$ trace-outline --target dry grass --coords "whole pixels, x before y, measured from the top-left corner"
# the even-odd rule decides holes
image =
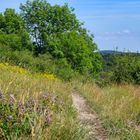
[[[32,74],[21,68],[14,66],[14,67],[7,64],[6,65],[1,64],[0,69],[0,92],[4,95],[7,100],[9,95],[14,95],[17,101],[16,102],[20,101],[24,104],[31,96],[35,101],[40,101],[40,95],[44,94],[48,94],[52,96],[50,97],[55,97],[59,103],[57,102],[52,102],[51,99],[46,104],[47,110],[49,107],[49,109],[51,113],[51,119],[52,121],[46,125],[44,125],[45,120],[44,119],[44,112],[39,113],[35,111],[32,111],[32,115],[31,113],[25,113],[24,118],[28,117],[31,123],[26,122],[28,123],[25,125],[23,124],[24,128],[25,126],[23,133],[17,133],[20,131],[16,128],[12,129],[10,129],[10,132],[8,132],[9,128],[5,128],[6,126],[7,125],[13,128],[13,125],[15,125],[15,122],[19,122],[16,120],[17,118],[19,119],[18,115],[15,115],[15,120],[15,121],[9,122],[5,124],[4,125],[5,120],[0,118],[0,125],[1,129],[6,137],[10,139],[22,139],[27,140],[25,139],[50,140],[80,140],[84,139],[84,134],[76,118],[76,114],[75,111],[72,106],[72,101],[71,97],[72,87],[68,84],[62,82],[56,78],[52,78],[53,76],[48,77],[42,75],[43,74],[35,76],[37,75]],[[6,102],[3,106],[3,102],[1,102],[0,107],[2,110],[4,106],[8,107],[5,112],[7,113],[4,117],[10,114],[11,116],[16,113],[11,114],[9,111],[9,103]],[[21,128],[16,124],[19,129],[24,129],[22,128]],[[55,108],[59,106],[59,109]],[[19,120],[23,122],[23,119]],[[45,107],[44,105],[43,108]],[[1,133],[0,136],[1,138]]]
[[[140,133],[138,127],[140,124],[140,87],[138,86],[130,85],[126,85],[118,86],[116,85],[102,89],[91,83],[80,84],[79,82],[75,82],[74,85],[81,94],[83,96],[86,98],[88,102],[92,109],[96,111],[100,117],[105,128],[108,132],[110,139],[125,140],[136,140],[140,139]]]
[[[17,101],[20,101],[24,103],[31,97],[36,101],[40,100],[39,96],[45,93],[58,98],[60,103],[48,101],[46,105],[51,111],[51,123],[44,127],[44,114],[42,113],[38,115],[37,112],[33,111],[34,115],[26,114],[32,123],[26,125],[22,134],[18,135],[17,132],[17,128],[15,131],[5,132],[6,128],[1,127],[2,126],[6,126],[2,121],[0,117],[0,126],[2,129],[0,129],[0,139],[3,134],[10,139],[21,139],[53,140],[80,140],[85,139],[85,134],[79,123],[76,118],[76,113],[72,106],[71,94],[74,88],[76,88],[82,96],[86,98],[91,108],[96,111],[100,118],[104,127],[108,132],[110,140],[136,140],[140,139],[139,125],[140,125],[140,86],[128,85],[116,86],[116,85],[102,89],[91,83],[91,82],[83,84],[76,80],[71,83],[64,83],[56,78],[55,76],[47,74],[32,74],[25,70],[21,68],[14,66],[0,64],[0,91],[7,99],[9,95],[14,95]],[[0,109],[3,109],[3,102],[0,103]],[[60,108],[58,110],[55,106]]]

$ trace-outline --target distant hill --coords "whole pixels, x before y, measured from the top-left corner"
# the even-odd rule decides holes
[[[111,50],[100,50],[100,53],[105,54],[111,54],[118,53],[122,53],[124,52],[119,52]]]
[[[111,50],[100,50],[99,52],[103,54],[136,54],[140,55],[140,53],[138,52],[124,52]]]

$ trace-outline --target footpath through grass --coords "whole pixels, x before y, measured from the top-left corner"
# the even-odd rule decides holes
[[[85,97],[91,108],[97,112],[104,126],[108,133],[109,137],[110,140],[139,140],[140,138],[140,128],[139,130],[140,122],[140,87],[131,85],[117,86],[113,86],[102,89],[90,83],[86,83],[84,84],[77,82],[78,83],[73,83],[74,87],[76,84],[76,88],[81,94],[81,95]]]

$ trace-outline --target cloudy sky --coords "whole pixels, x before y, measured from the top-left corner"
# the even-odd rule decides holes
[[[85,27],[91,31],[91,33],[93,33],[95,37],[94,41],[98,44],[98,48],[101,50],[114,50],[117,46],[122,52],[123,50],[128,51],[139,51],[140,53],[140,0],[47,0],[52,4],[61,4],[68,3],[71,7],[75,8],[75,12],[77,16],[81,21],[85,23]],[[19,11],[18,6],[19,8],[20,3],[25,3],[26,0],[1,0],[0,7],[0,12],[3,12],[6,7],[14,8],[18,11]]]

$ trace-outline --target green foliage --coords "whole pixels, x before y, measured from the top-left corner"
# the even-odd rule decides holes
[[[99,87],[103,87],[110,86],[111,85],[113,81],[112,80],[113,73],[111,72],[107,72],[104,71],[100,72],[100,73],[96,79],[95,82]]]
[[[10,48],[6,46],[2,45],[0,45],[0,61],[3,62],[8,62],[12,64],[18,65],[30,70],[30,71],[35,72],[43,72],[52,73],[56,75],[61,79],[65,80],[69,80],[74,77],[74,76],[78,74],[73,70],[72,69],[71,67],[64,58],[58,59],[53,59],[50,55],[44,54],[40,55],[37,57],[33,56],[33,54],[28,50],[23,50],[17,51],[19,50],[14,51]]]
[[[80,73],[84,74],[88,74],[92,73],[97,72],[101,65],[100,61],[98,64],[97,64],[94,62],[100,60],[100,56],[98,59],[99,54],[98,53],[94,53],[92,52],[96,49],[96,45],[95,44],[89,45],[87,41],[85,39],[84,35],[80,35],[76,32],[75,31],[71,31],[58,36],[56,35],[51,36],[46,39],[45,40],[49,47],[47,50],[53,57],[57,59],[62,59],[60,58],[66,59],[67,63],[71,65],[72,68]],[[97,66],[98,65],[100,66]]]
[[[112,80],[118,83],[129,83],[140,84],[140,58],[139,56],[135,56],[130,54],[125,54],[127,55],[118,55],[115,59],[116,64],[113,70],[113,75]]]
[[[45,71],[56,74],[63,79],[68,80],[72,78],[76,74],[80,74],[84,75],[88,77],[94,77],[100,71],[101,67],[101,57],[99,53],[95,52],[97,49],[97,47],[93,40],[93,36],[88,33],[87,30],[82,27],[83,24],[77,19],[74,13],[74,9],[68,7],[68,5],[66,4],[62,6],[56,5],[53,6],[44,0],[34,0],[32,1],[28,0],[25,4],[21,4],[21,15],[17,14],[14,9],[6,9],[4,14],[0,14],[0,42],[1,46],[7,46],[0,49],[4,49],[1,53],[2,60],[9,61],[9,60],[18,65],[31,69],[34,71],[46,72]],[[3,51],[8,49],[8,52]]]
[[[4,13],[3,18],[3,22],[4,20],[3,24],[3,28],[1,28],[1,30],[8,34],[12,34],[13,33],[18,34],[19,32],[23,27],[23,23],[21,18],[20,15],[16,14],[14,9],[11,9],[7,8]]]
[[[23,20],[22,20],[20,15],[16,13],[14,9],[11,9],[7,8],[4,13],[5,14],[0,14],[0,43],[4,45],[6,45],[10,47],[14,50],[22,50],[27,49],[32,50],[32,46],[31,41],[29,35],[25,30]]]
[[[72,9],[69,9],[68,5],[60,6],[58,5],[52,6],[47,2],[44,0],[37,0],[31,1],[29,0],[25,3],[27,4],[22,4],[20,8],[21,10],[21,15],[26,24],[26,27],[35,41],[36,46],[40,48],[37,49],[42,49],[39,47],[44,47],[44,34],[46,34],[49,36],[53,35],[54,34],[62,33],[73,30],[76,30],[80,25],[79,21],[76,18],[75,14],[74,14]],[[45,37],[46,39],[46,36]]]
[[[114,53],[112,54],[103,54],[104,64],[103,69],[103,73],[106,73],[106,76],[104,77],[102,77],[102,72],[100,75],[100,81],[108,81],[109,84],[113,83],[122,84],[129,83],[136,84],[140,84],[140,55],[136,53]]]
[[[94,53],[97,49],[96,45],[93,41],[92,37],[87,31],[87,30],[82,27],[82,23],[80,23],[73,11],[75,10],[73,9],[68,7],[67,3],[63,6],[56,5],[52,6],[47,2],[43,0],[36,0],[32,1],[28,0],[26,4],[22,4],[20,8],[21,10],[21,15],[26,25],[26,29],[28,30],[34,41],[35,50],[34,51],[35,55],[38,56],[39,54],[43,54],[48,53],[55,59],[59,59],[59,61],[63,60],[64,62],[68,64],[71,69],[82,74],[94,76],[100,69],[101,67],[101,58],[99,53]]]
[[[9,34],[1,33],[0,36],[0,43],[4,45],[10,46],[11,49],[16,50],[21,50],[22,48],[21,38],[15,34]]]

